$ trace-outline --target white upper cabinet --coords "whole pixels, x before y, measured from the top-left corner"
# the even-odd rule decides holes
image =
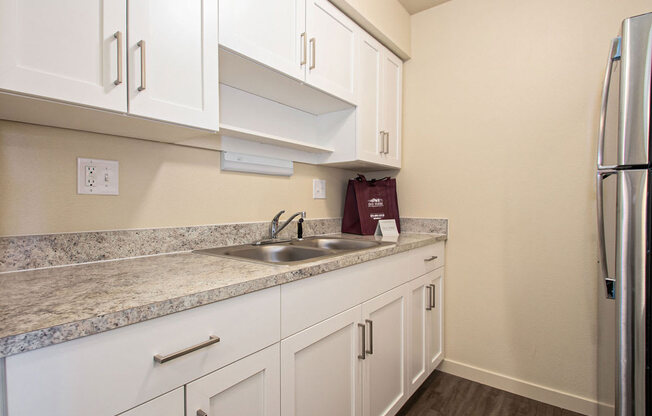
[[[129,112],[136,115],[216,131],[219,126],[218,71],[218,0],[213,0],[132,0],[128,2],[129,26]]]
[[[358,104],[356,116],[357,120],[357,151],[360,159],[371,162],[382,162],[381,153],[383,149],[385,137],[381,131],[381,83],[383,55],[382,46],[368,34],[362,33],[359,40],[358,63]]]
[[[306,82],[320,89],[352,103],[356,103],[356,84],[355,79],[357,26],[347,17],[326,0],[308,0],[306,8],[306,35],[307,45]]]
[[[402,98],[402,62],[400,59],[384,48],[382,60],[382,86],[381,91],[382,113],[381,120],[382,130],[385,136],[385,141],[382,155],[385,160],[385,164],[396,167],[400,167],[401,155],[401,132]]]
[[[15,92],[123,112],[127,110],[126,48],[126,0],[70,0],[62,1],[40,0],[0,0],[0,89]]]
[[[299,79],[303,79],[305,70],[305,0],[283,0],[271,1],[249,0],[219,0],[219,43],[223,46],[259,62],[265,65]]]

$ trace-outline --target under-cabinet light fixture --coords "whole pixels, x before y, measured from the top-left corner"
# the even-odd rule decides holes
[[[291,176],[293,173],[293,162],[288,160],[279,159],[224,151],[221,154],[221,170],[228,171],[233,171],[284,176]]]

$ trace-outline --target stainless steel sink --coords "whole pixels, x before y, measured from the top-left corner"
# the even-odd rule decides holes
[[[340,238],[320,237],[314,237],[301,240],[293,241],[289,244],[296,246],[300,246],[313,247],[332,250],[359,250],[374,247],[378,247],[384,243],[377,241],[360,240]]]
[[[193,253],[246,260],[279,265],[294,265],[308,262],[384,245],[389,245],[394,243],[345,238],[325,237],[311,237],[301,240],[295,240],[262,245],[254,245],[256,244],[224,247],[192,251]]]

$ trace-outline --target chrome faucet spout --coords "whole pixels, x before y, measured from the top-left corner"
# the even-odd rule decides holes
[[[270,226],[270,239],[277,239],[279,234],[292,220],[298,216],[301,216],[302,219],[305,219],[306,215],[306,211],[302,211],[292,214],[283,224],[279,225],[279,219],[281,215],[286,211],[283,210],[278,213],[275,216],[272,220]]]

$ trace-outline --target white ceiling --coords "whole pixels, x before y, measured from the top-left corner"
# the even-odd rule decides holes
[[[398,0],[411,15],[430,8],[443,3],[450,0]]]

